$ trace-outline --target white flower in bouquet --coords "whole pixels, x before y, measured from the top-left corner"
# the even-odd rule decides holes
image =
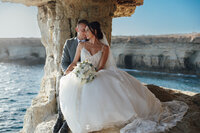
[[[93,63],[89,63],[87,60],[80,63],[77,63],[77,65],[74,69],[73,71],[77,77],[81,80],[81,82],[86,83],[87,83],[93,80],[96,76],[96,68],[91,64]]]

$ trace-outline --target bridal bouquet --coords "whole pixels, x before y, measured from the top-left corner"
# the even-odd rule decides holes
[[[80,62],[82,63],[77,63],[77,65],[74,69],[73,71],[77,77],[81,80],[82,83],[87,83],[93,80],[96,76],[96,68],[90,63],[86,60],[87,61]]]

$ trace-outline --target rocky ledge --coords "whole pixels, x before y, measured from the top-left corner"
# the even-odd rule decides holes
[[[148,36],[116,36],[112,37],[112,46],[111,44],[113,54],[117,62],[117,65],[122,68],[149,70],[157,71],[174,72],[185,73],[196,74],[200,75],[200,33],[192,33],[190,34],[180,34],[170,35]]]
[[[189,108],[182,121],[178,122],[176,126],[167,131],[164,132],[167,133],[199,133],[200,129],[200,93],[197,94],[197,93],[182,91],[165,88],[153,85],[146,85],[151,92],[155,94],[155,96],[163,102],[165,102],[175,100],[183,101],[188,104]],[[53,116],[50,116],[43,122],[39,124],[36,128],[35,133],[52,133],[52,129],[54,124],[56,120],[56,115],[51,115]],[[119,128],[111,128],[113,129],[108,129],[96,132],[93,133],[119,133]]]

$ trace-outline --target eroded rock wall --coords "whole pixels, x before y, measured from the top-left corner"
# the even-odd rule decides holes
[[[43,64],[45,60],[45,49],[41,42],[40,38],[0,38],[0,62],[10,62],[23,64],[28,65]]]
[[[174,72],[189,73],[196,74],[200,74],[200,34],[187,34],[183,35],[176,35],[154,36],[148,36],[126,37],[112,37],[112,51],[119,67],[124,68],[137,69],[150,70],[159,71]]]
[[[29,133],[45,131],[41,125],[45,125],[44,122],[48,123],[48,120],[57,113],[56,110],[57,109],[56,102],[56,97],[58,93],[59,84],[59,80],[62,75],[60,64],[61,56],[65,40],[75,36],[75,29],[78,19],[86,19],[91,22],[92,21],[99,21],[106,36],[109,42],[111,41],[111,36],[112,18],[114,17],[129,16],[133,14],[136,6],[143,4],[143,0],[1,0],[7,2],[13,2],[20,3],[24,4],[28,6],[38,6],[38,22],[40,29],[42,38],[42,42],[46,50],[46,60],[44,70],[45,73],[41,83],[41,88],[39,93],[37,97],[33,99],[31,106],[27,109],[26,114],[24,118],[24,124],[23,128],[21,132]]]
[[[57,112],[57,104],[56,99],[58,95],[59,91],[59,81],[62,74],[60,65],[61,61],[61,57],[65,40],[75,36],[75,29],[78,19],[86,19],[91,22],[92,21],[100,21],[102,28],[106,35],[109,41],[111,40],[112,17],[114,9],[112,1],[90,1],[90,0],[86,3],[82,3],[74,1],[53,1],[49,2],[45,5],[39,6],[38,9],[38,22],[40,29],[42,38],[41,39],[44,46],[46,50],[46,61],[44,69],[44,76],[41,85],[41,89],[37,97],[33,99],[31,107],[29,107],[24,118],[24,124],[23,128],[21,132],[30,133],[36,132],[40,132],[42,127],[40,123],[47,121],[54,116]]]

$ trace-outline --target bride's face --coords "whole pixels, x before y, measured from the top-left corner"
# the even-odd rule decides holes
[[[88,26],[86,26],[85,30],[87,39],[90,39],[94,37],[93,33],[91,32]]]

